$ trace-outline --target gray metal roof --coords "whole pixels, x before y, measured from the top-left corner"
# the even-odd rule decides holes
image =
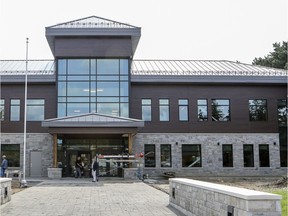
[[[48,43],[53,54],[54,55],[55,38],[60,37],[107,37],[120,37],[118,36],[127,37],[131,37],[132,49],[133,56],[138,45],[141,35],[141,28],[127,24],[95,16],[92,16],[84,18],[75,20],[47,27],[45,33]]]
[[[108,19],[95,16],[89,16],[91,17],[87,17],[71,21],[55,25],[48,27],[49,28],[93,28],[138,28],[138,27],[131,25],[115,21]]]
[[[150,60],[133,60],[132,63],[131,73],[132,77],[154,77],[158,76],[165,77],[203,77],[205,80],[205,76],[222,77],[269,77],[287,77],[287,70],[278,69],[260,66],[246,64],[221,60]],[[55,60],[28,60],[28,75],[54,75],[55,69]],[[24,75],[26,68],[26,60],[0,60],[0,75]]]
[[[53,119],[49,119],[42,121],[42,126],[45,127],[89,127],[87,126],[94,127],[144,127],[144,122],[143,120],[113,116],[96,113],[86,113],[88,114],[83,114],[74,116],[55,118]]]
[[[54,60],[30,60],[28,61],[27,74],[30,75],[53,75],[55,70],[55,67]],[[25,75],[26,71],[26,60],[0,60],[0,74],[3,75]]]
[[[155,76],[153,75],[162,76],[221,76],[287,76],[287,71],[285,70],[265,67],[261,66],[245,64],[236,62],[221,60],[133,60],[132,64],[131,75],[146,76],[144,75]]]

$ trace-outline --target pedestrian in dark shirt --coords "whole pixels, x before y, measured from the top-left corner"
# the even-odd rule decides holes
[[[5,177],[6,175],[6,171],[8,167],[8,162],[6,158],[6,155],[3,155],[2,158],[3,159],[1,165],[2,173],[1,171],[2,175],[1,177]]]
[[[82,169],[83,169],[81,157],[79,156],[78,156],[75,163],[76,172],[75,175],[76,178],[80,177],[81,179],[82,175]]]

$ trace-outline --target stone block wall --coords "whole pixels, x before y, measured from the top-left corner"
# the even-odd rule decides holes
[[[169,180],[169,204],[186,215],[191,216],[221,216],[225,215],[238,216],[281,216],[281,196],[273,194],[240,188],[194,180],[188,179],[182,179],[177,178]]]
[[[12,179],[10,178],[0,178],[0,205],[2,205],[10,201],[11,199],[12,191],[11,187],[11,183]]]
[[[32,151],[37,151],[41,152],[41,162],[42,166],[41,171],[41,176],[46,177],[48,176],[47,168],[53,166],[53,136],[47,133],[27,133],[26,142],[26,176],[30,176],[30,155]],[[20,168],[22,171],[23,163],[23,148],[24,138],[23,133],[2,133],[1,138],[1,143],[4,144],[20,144]],[[7,158],[8,160],[9,162],[9,158]]]
[[[175,172],[177,177],[178,176],[186,177],[184,176],[281,176],[286,174],[286,170],[285,167],[280,168],[280,158],[279,135],[276,133],[195,133],[138,133],[133,140],[133,146],[132,150],[134,154],[137,153],[144,152],[144,144],[155,144],[156,166],[155,168],[144,168],[144,174],[147,173],[151,176],[158,176],[170,171]],[[182,146],[186,144],[201,144],[202,167],[182,167]],[[171,144],[172,167],[161,167],[160,148],[161,144]],[[233,144],[233,167],[223,167],[222,152],[222,144]],[[243,150],[243,144],[254,144],[254,167],[244,167]],[[270,163],[270,167],[259,167],[259,144],[269,144]]]

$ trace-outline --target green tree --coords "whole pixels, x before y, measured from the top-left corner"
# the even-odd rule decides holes
[[[263,57],[264,58],[258,57],[260,58],[255,58],[252,63],[254,65],[258,65],[276,68],[283,69],[288,69],[287,56],[288,51],[287,48],[287,42],[283,41],[281,45],[280,41],[278,44],[277,42],[273,44],[274,50],[274,51],[269,53],[268,55]]]

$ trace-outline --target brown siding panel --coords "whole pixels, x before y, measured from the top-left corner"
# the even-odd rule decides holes
[[[203,85],[173,84],[169,85],[165,84],[161,85],[150,84],[142,85],[133,83],[131,89],[131,98],[130,117],[141,119],[141,98],[152,98],[152,122],[145,122],[145,127],[140,131],[146,133],[151,132],[166,133],[168,132],[179,133],[243,133],[247,132],[254,133],[260,132],[265,133],[278,133],[277,110],[277,99],[281,99],[286,98],[286,86],[263,86],[259,85],[255,86],[251,85],[229,85],[221,86],[207,84]],[[211,99],[230,99],[230,106],[231,122],[212,122],[211,117]],[[262,122],[249,122],[248,99],[267,99],[268,107],[268,121]],[[159,109],[158,100],[161,98],[170,98],[170,122],[159,122]],[[178,99],[185,98],[189,99],[189,122],[180,122],[178,119]],[[197,117],[197,99],[202,99],[208,99],[208,122],[198,122]]]

